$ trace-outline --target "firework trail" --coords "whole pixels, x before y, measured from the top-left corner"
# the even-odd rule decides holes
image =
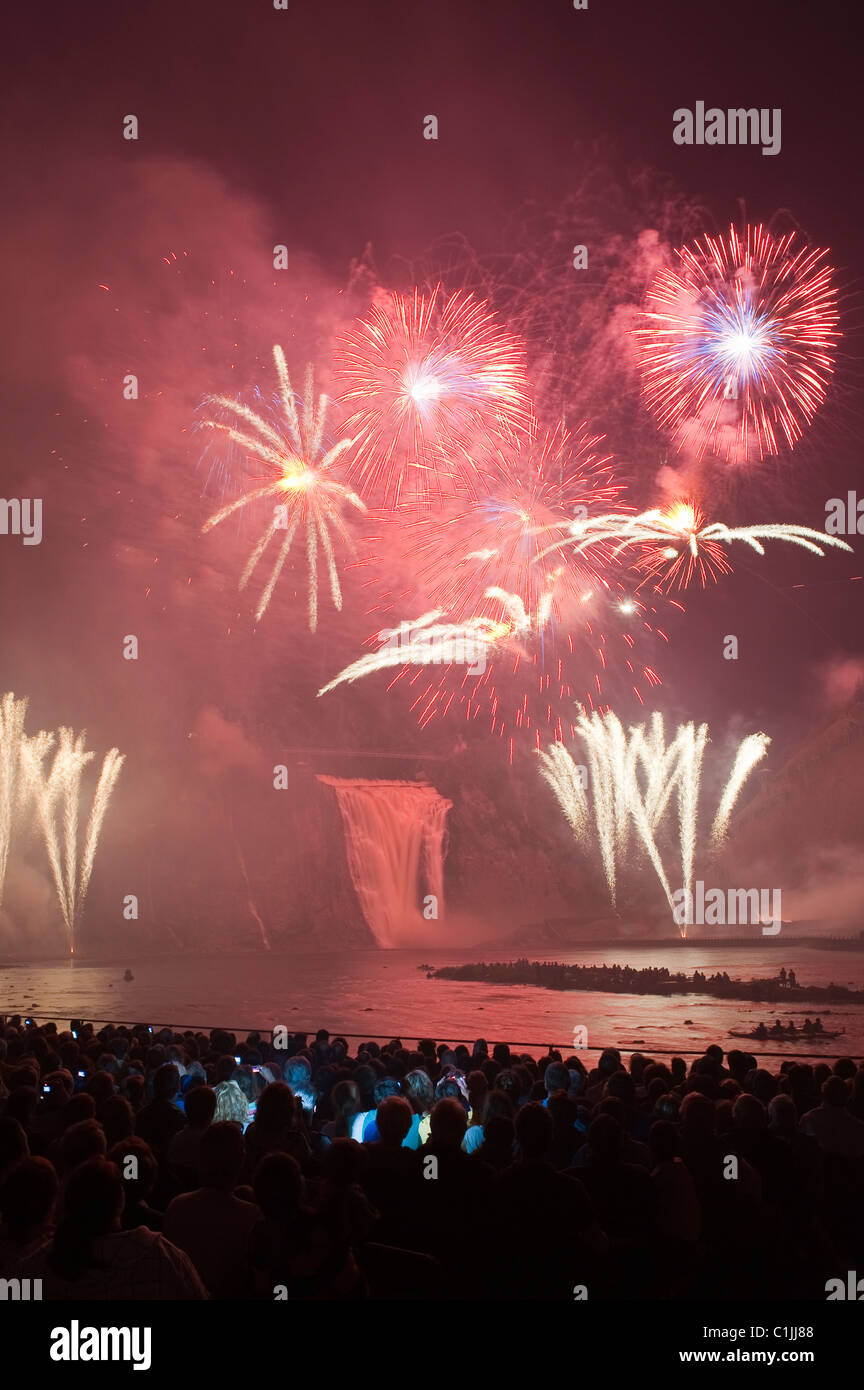
[[[581,840],[587,837],[589,830],[589,806],[582,774],[562,743],[551,744],[549,749],[541,754],[544,775],[559,802],[562,812],[570,825],[577,839]],[[614,873],[614,857],[611,865]]]
[[[615,816],[611,837],[604,824],[606,842],[605,858],[625,860],[628,854],[630,824],[631,820],[644,850],[654,868],[668,901],[672,904],[672,895],[655,839],[654,832],[669,796],[669,791],[658,793],[649,771],[647,795],[641,788],[638,775],[640,768],[652,768],[656,756],[658,773],[668,764],[680,762],[681,748],[687,737],[687,727],[680,729],[671,751],[665,747],[662,719],[655,715],[651,720],[650,734],[646,740],[644,725],[630,730],[629,737],[618,719],[608,711],[603,717],[595,712],[588,718],[583,713],[576,726],[589,747],[596,743],[606,751],[606,775],[613,785]],[[674,784],[674,776],[669,776],[666,782]]]
[[[678,764],[677,780],[682,886],[688,894],[687,901],[692,901],[692,893],[697,842],[698,815],[702,768],[708,733],[707,725],[703,724],[696,728],[692,723],[686,726],[684,745]]]
[[[679,450],[688,447],[700,459],[707,451],[732,463],[778,454],[783,444],[793,447],[823,401],[833,370],[838,331],[837,293],[824,251],[798,245],[795,232],[775,240],[762,226],[747,226],[742,237],[733,227],[726,239],[708,236],[677,251],[676,267],[662,269],[650,284],[637,335],[644,400],[660,424],[672,432]]]
[[[718,849],[725,839],[731,814],[741,789],[751,771],[765,756],[770,740],[764,733],[748,735],[739,746],[732,771],[722,794],[711,830],[711,843]]]
[[[271,944],[264,924],[253,898],[251,885],[243,852],[234,827],[233,817],[226,809],[226,818],[237,856],[239,866],[247,894],[247,906],[250,916],[260,935],[262,947],[266,950],[271,950]]]
[[[610,738],[604,741],[589,739],[586,743],[591,784],[595,791],[594,802],[600,848],[613,902],[616,896],[617,884],[616,847],[626,846],[628,798],[626,769],[620,766],[621,742],[616,737],[616,731],[610,727]],[[622,771],[624,775],[616,776],[616,771]]]
[[[0,702],[0,906],[2,901],[13,824],[18,796],[18,786],[21,748],[24,737],[23,729],[27,706],[27,699],[16,700],[14,694],[10,692],[5,694]]]
[[[89,887],[99,837],[109,802],[125,758],[114,747],[105,756],[96,789],[87,828],[75,901],[75,921],[80,917]]]
[[[460,492],[476,495],[478,479],[477,453],[502,436],[525,428],[530,420],[529,391],[521,342],[496,324],[482,302],[461,291],[445,297],[440,283],[427,297],[416,288],[410,298],[391,292],[336,340],[336,365],[345,385],[339,401],[352,412],[345,426],[357,444],[349,463],[350,475],[365,491],[376,493],[382,504],[395,506],[411,496],[425,505]]]
[[[663,591],[686,589],[697,577],[703,587],[733,569],[725,552],[735,543],[745,544],[761,557],[765,554],[765,542],[774,541],[792,544],[822,558],[826,547],[852,552],[852,547],[838,537],[802,525],[778,523],[731,527],[721,522],[708,523],[700,507],[693,500],[680,500],[663,509],[654,509],[635,515],[613,513],[571,523],[569,541],[553,543],[552,552],[570,544],[578,554],[589,553],[595,544],[612,547],[613,555],[617,556],[634,547],[640,552],[636,565]]]
[[[530,630],[531,622],[517,596],[501,594],[501,598],[509,609],[511,622],[501,622],[479,617],[462,624],[439,622],[446,615],[436,609],[415,620],[401,623],[398,628],[383,630],[377,635],[382,644],[377,651],[365,655],[345,668],[330,682],[318,691],[319,698],[343,683],[350,683],[381,670],[409,665],[421,666],[457,663],[462,663],[483,671],[488,651]]]
[[[60,906],[70,943],[70,952],[74,954],[74,928],[75,924],[74,897],[70,900],[69,889],[70,878],[74,883],[74,865],[77,858],[77,838],[72,832],[77,823],[77,805],[83,768],[95,755],[84,751],[84,736],[74,737],[72,730],[61,727],[58,731],[58,742],[51,767],[47,774],[34,763],[30,765],[29,772],[37,796],[37,807]],[[71,865],[64,863],[64,850],[66,860],[71,859]]]
[[[55,744],[56,738],[53,732],[40,731],[32,736],[23,736],[21,740],[17,803],[16,812],[17,816],[23,818],[30,812],[37,812],[38,786],[44,760]]]
[[[672,774],[677,764],[687,732],[687,726],[679,727],[674,739],[667,743],[662,715],[655,711],[651,716],[646,730],[641,728],[632,734],[632,741],[636,748],[640,769],[645,784],[644,803],[649,823],[653,829],[660,823],[675,787],[675,780]]]
[[[83,770],[95,757],[94,752],[85,750],[83,733],[76,737],[71,729],[61,727],[57,732],[57,746],[47,775],[40,765],[46,748],[38,742],[44,735],[23,744],[28,778],[34,789],[39,817],[64,922],[69,940],[70,954],[74,955],[76,932],[84,907],[100,832],[110,798],[125,759],[115,747],[105,754],[85,833],[83,849],[79,852],[79,811]]]
[[[552,788],[577,841],[586,846],[596,839],[613,907],[617,904],[619,866],[627,861],[631,829],[635,834],[656,874],[673,914],[674,897],[658,842],[665,825],[674,793],[677,810],[677,842],[684,888],[692,894],[699,840],[698,829],[702,771],[708,737],[707,725],[683,724],[668,742],[661,715],[654,713],[649,722],[626,730],[612,711],[602,715],[581,710],[575,727],[587,759],[589,795],[581,771],[564,745],[555,745],[540,753],[541,775]],[[715,850],[722,841],[734,806],[747,777],[764,755],[770,741],[765,734],[754,734],[741,741],[711,828],[710,847]]]
[[[363,513],[367,509],[356,493],[330,475],[335,464],[351,448],[352,440],[345,437],[325,452],[323,442],[328,400],[323,394],[315,405],[312,366],[307,369],[304,400],[300,406],[290,381],[282,348],[273,346],[282,415],[277,427],[240,401],[219,395],[208,402],[235,415],[238,425],[207,419],[201,427],[221,432],[266,470],[266,481],[216,512],[201,529],[206,533],[239,510],[265,498],[277,498],[272,520],[251,552],[238,585],[243,591],[271,542],[281,531],[283,535],[256,610],[256,620],[263,618],[299,527],[305,530],[308,572],[308,621],[310,631],[316,631],[318,611],[318,547],[324,554],[334,608],[341,610],[342,596],[331,531],[335,531],[351,550],[353,543],[342,514],[346,504]]]

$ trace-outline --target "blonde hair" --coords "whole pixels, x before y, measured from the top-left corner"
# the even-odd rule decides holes
[[[216,1106],[213,1118],[213,1123],[229,1121],[245,1127],[247,1116],[247,1100],[238,1083],[232,1080],[219,1083],[215,1088],[216,1100]]]

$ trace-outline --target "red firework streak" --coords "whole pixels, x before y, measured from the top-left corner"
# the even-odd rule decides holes
[[[596,548],[588,558],[546,554],[558,542],[565,542],[572,520],[609,509],[623,490],[613,480],[610,455],[598,452],[604,437],[592,434],[584,421],[573,438],[562,424],[544,434],[533,419],[526,434],[508,440],[484,458],[485,489],[476,498],[461,498],[415,520],[407,529],[409,551],[417,570],[423,595],[459,622],[481,613],[503,618],[504,609],[485,598],[490,586],[518,596],[527,614],[537,615],[546,599],[552,597],[550,615],[560,622],[566,609],[577,603],[600,582],[609,548]]]
[[[395,615],[436,608],[457,624],[482,616],[507,623],[512,601],[528,618],[524,629],[512,633],[505,652],[493,650],[482,673],[460,665],[400,667],[387,689],[406,683],[412,694],[411,708],[424,728],[432,719],[457,714],[506,740],[512,762],[515,736],[527,736],[537,748],[550,738],[564,740],[573,735],[576,702],[593,709],[605,709],[608,672],[616,698],[628,691],[642,704],[642,684],[659,685],[657,671],[637,658],[640,637],[668,639],[653,622],[657,609],[634,591],[645,581],[612,556],[612,546],[592,546],[590,555],[576,555],[566,543],[573,516],[602,513],[620,494],[606,456],[598,451],[603,439],[580,426],[575,443],[562,425],[544,435],[533,421],[525,437],[510,440],[484,458],[482,473],[487,489],[474,499],[459,498],[404,526],[400,513],[382,512],[386,535],[376,538],[381,555],[402,548],[404,565],[415,577],[413,590],[385,593],[374,611]]]
[[[636,567],[646,575],[646,582],[656,586],[658,590],[667,593],[672,589],[683,590],[697,579],[703,588],[718,580],[720,576],[732,572],[732,567],[720,542],[702,537],[700,533],[706,525],[706,515],[693,499],[682,499],[670,505],[659,520],[658,529],[668,531],[668,542],[663,537],[656,543],[648,543]]]
[[[666,633],[651,623],[658,610],[635,596],[618,597],[609,589],[596,594],[602,617],[588,617],[571,632],[538,634],[516,655],[491,661],[482,674],[472,675],[465,667],[447,666],[430,679],[429,668],[402,667],[387,688],[406,680],[412,692],[419,686],[410,706],[422,728],[435,718],[460,712],[467,723],[476,724],[508,742],[508,754],[512,763],[516,736],[527,737],[537,749],[550,739],[563,742],[575,736],[576,703],[585,704],[589,710],[608,708],[605,684],[611,663],[616,688],[623,683],[640,705],[644,704],[642,681],[653,687],[662,683],[655,669],[639,661],[635,651],[639,638],[648,634],[666,641]],[[579,684],[593,665],[593,674],[581,689]]]

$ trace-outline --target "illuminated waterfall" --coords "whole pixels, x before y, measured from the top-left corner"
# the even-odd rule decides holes
[[[344,824],[348,862],[352,880],[365,918],[380,948],[408,946],[421,939],[429,940],[430,931],[422,911],[423,898],[434,894],[436,919],[443,914],[443,861],[446,815],[453,804],[428,783],[336,778],[319,774],[318,781],[335,788]],[[422,873],[422,891],[419,882]]]

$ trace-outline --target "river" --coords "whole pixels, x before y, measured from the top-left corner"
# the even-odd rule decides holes
[[[420,964],[435,966],[473,960],[507,958],[506,952],[482,952],[469,950],[353,950],[311,954],[184,955],[108,961],[57,961],[9,965],[0,968],[0,1012],[31,1013],[38,1019],[145,1022],[182,1028],[224,1026],[237,1032],[285,1025],[291,1030],[328,1030],[383,1040],[397,1035],[409,1042],[428,1035],[439,1041],[503,1040],[542,1049],[549,1042],[571,1049],[574,1027],[586,1028],[589,1049],[616,1045],[627,1051],[694,1053],[711,1043],[802,1057],[864,1054],[864,1007],[849,1005],[820,1009],[717,1000],[701,993],[672,997],[572,991],[428,979]],[[632,945],[624,943],[566,951],[520,951],[533,959],[555,959],[567,962],[666,966],[671,971],[725,972],[743,979],[775,975],[782,966],[794,970],[801,984],[863,986],[864,952],[841,948],[830,950],[789,942],[787,948]],[[797,1022],[818,1012],[826,1029],[846,1031],[842,1039],[826,1044],[746,1044],[729,1039],[729,1029],[754,1027],[761,1018]],[[127,966],[134,980],[122,979]]]

